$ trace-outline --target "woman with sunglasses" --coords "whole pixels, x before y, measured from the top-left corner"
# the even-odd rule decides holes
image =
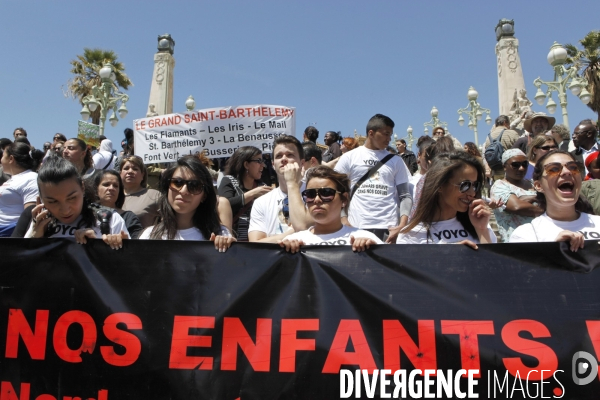
[[[507,149],[502,156],[502,160],[505,171],[505,179],[497,180],[491,188],[491,197],[504,205],[493,210],[497,221],[498,227],[502,242],[508,242],[511,234],[519,226],[531,222],[533,218],[540,215],[544,212],[539,206],[536,199],[536,193],[530,180],[525,178],[529,165],[526,155],[519,149]]]
[[[139,239],[178,240],[209,240],[214,241],[216,249],[221,252],[225,252],[235,240],[225,226],[221,225],[219,219],[217,211],[217,198],[210,174],[207,169],[197,157],[191,155],[180,158],[167,169],[161,178],[159,206],[161,219],[158,224],[145,230]]]
[[[125,198],[124,190],[120,176],[115,170],[98,170],[91,179],[86,181],[86,185],[91,185],[96,197],[96,201],[101,206],[116,211],[124,220],[128,231],[132,239],[137,239],[142,232],[143,228],[138,218],[133,212],[123,210],[122,208]]]
[[[591,206],[579,196],[582,182],[581,171],[585,168],[580,162],[576,161],[573,155],[564,151],[555,151],[546,154],[539,159],[534,170],[533,178],[538,202],[545,211],[542,215],[523,225],[515,229],[510,238],[510,242],[539,242],[564,241],[569,242],[571,251],[576,251],[584,246],[584,239],[600,239],[600,216],[589,214]]]
[[[477,250],[477,243],[494,243],[498,240],[489,225],[491,213],[481,197],[481,190],[484,178],[484,171],[482,165],[473,157],[462,151],[439,154],[427,171],[420,201],[413,217],[409,223],[401,232],[396,242],[400,244],[428,244],[462,243]]]
[[[539,159],[550,151],[559,149],[553,137],[549,136],[541,135],[537,135],[531,142],[528,147],[527,157],[530,165],[525,176],[525,179],[531,180],[533,176],[533,172],[536,164]]]
[[[158,216],[158,200],[161,194],[156,190],[147,187],[147,171],[142,159],[138,156],[133,155],[123,156],[119,165],[119,170],[123,185],[125,196],[125,200],[122,208],[126,211],[131,211],[137,215],[143,227],[146,228],[152,226]]]
[[[68,237],[75,238],[77,243],[85,244],[88,239],[100,238],[113,249],[118,249],[122,247],[122,240],[130,237],[124,221],[117,213],[113,213],[109,218],[103,219],[90,204],[93,196],[90,190],[86,190],[77,168],[70,162],[58,157],[50,157],[39,170],[37,180],[39,195],[36,206],[31,210],[32,219],[25,238],[34,238],[51,237],[55,238]]]
[[[326,166],[318,166],[307,170],[306,175],[306,190],[302,191],[302,196],[308,210],[314,221],[314,225],[307,230],[294,233],[278,243],[289,252],[296,253],[302,245],[345,245],[352,246],[352,251],[363,251],[374,244],[384,244],[381,240],[371,232],[343,225],[340,217],[342,209],[346,209],[349,200],[350,182],[346,174],[341,174]]]
[[[225,175],[222,179],[219,186],[218,191],[219,196],[225,197],[230,202],[233,215],[233,228],[237,235],[238,241],[248,242],[248,230],[251,210],[254,200],[271,191],[271,187],[264,184],[261,180],[262,173],[265,166],[262,156],[261,150],[252,146],[245,146],[236,150],[232,157],[229,158],[225,167]]]

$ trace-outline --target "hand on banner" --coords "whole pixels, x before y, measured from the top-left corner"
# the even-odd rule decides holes
[[[581,248],[582,250],[584,247],[584,238],[583,234],[566,230],[562,230],[558,235],[555,240],[557,242],[564,241],[569,242],[571,251],[576,252]]]
[[[221,252],[225,252],[230,248],[232,243],[237,241],[234,237],[230,236],[215,235],[213,232],[209,240],[214,242],[215,248],[217,251]]]
[[[123,239],[130,239],[129,235],[125,232],[123,231],[122,230],[120,234],[104,234],[102,235],[102,239],[105,243],[111,247],[111,249],[117,250],[122,248]],[[83,239],[85,240],[85,236]]]
[[[487,229],[491,215],[491,211],[490,210],[482,199],[475,199],[470,203],[469,208],[469,216],[470,220],[474,227],[477,232],[487,231]]]
[[[463,240],[459,242],[454,243],[456,244],[460,244],[465,245],[474,249],[475,250],[479,249],[478,248],[477,244],[470,240]]]
[[[355,252],[360,252],[365,251],[365,250],[370,248],[370,245],[378,244],[372,239],[370,238],[361,238],[363,237],[355,238],[354,236],[350,236],[350,242],[352,246],[352,250]]]
[[[304,245],[304,241],[295,239],[289,240],[290,239],[285,239],[280,241],[277,243],[281,246],[279,247],[285,248],[286,252],[289,252],[293,254],[299,251],[300,251],[300,247]]]

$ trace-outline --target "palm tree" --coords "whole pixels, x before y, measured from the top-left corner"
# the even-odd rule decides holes
[[[580,49],[571,44],[564,45],[568,55],[567,63],[575,66],[578,70],[582,68],[582,76],[587,79],[588,83],[587,89],[591,95],[591,99],[588,105],[600,117],[600,31],[591,31],[579,42],[583,48]],[[600,118],[598,118],[597,124],[600,124]]]
[[[120,88],[127,90],[133,84],[129,78],[125,73],[125,68],[123,64],[117,60],[118,56],[114,51],[108,50],[84,48],[84,55],[77,55],[77,59],[69,61],[72,67],[70,72],[75,75],[67,83],[67,95],[79,101],[83,105],[83,98],[91,94],[93,86],[101,84],[101,79],[99,75],[99,71],[103,66],[107,62],[112,64],[116,78],[113,84],[113,89],[117,90]],[[100,118],[100,107],[91,113],[92,123],[99,124]]]

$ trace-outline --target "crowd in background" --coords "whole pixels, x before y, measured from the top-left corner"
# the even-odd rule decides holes
[[[128,128],[118,153],[110,140],[101,135],[97,150],[80,139],[58,133],[39,150],[30,145],[25,128],[14,129],[13,138],[0,139],[1,162],[0,179],[0,237],[72,237],[80,244],[99,237],[115,250],[121,248],[124,240],[139,239],[170,240],[210,240],[221,253],[237,241],[277,243],[291,253],[307,245],[347,245],[357,252],[376,244],[435,244],[458,243],[477,249],[481,243],[512,242],[565,241],[573,251],[583,247],[586,239],[600,239],[600,163],[596,122],[583,119],[571,132],[544,113],[525,114],[522,133],[512,128],[510,118],[499,115],[481,150],[472,141],[463,145],[441,127],[434,128],[431,135],[418,138],[416,155],[402,138],[391,145],[395,123],[385,115],[377,114],[368,121],[363,138],[343,137],[340,132],[329,131],[324,134],[324,145],[318,144],[319,132],[313,125],[305,129],[303,142],[288,135],[275,138],[270,155],[253,146],[240,147],[229,159],[209,159],[202,153],[185,156],[170,164],[146,164],[134,151],[134,132]],[[498,227],[495,232],[490,225],[492,214]]]

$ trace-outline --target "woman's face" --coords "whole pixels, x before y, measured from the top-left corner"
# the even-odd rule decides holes
[[[540,146],[533,149],[533,152],[535,155],[534,161],[537,160],[547,153],[552,150],[556,150],[557,148],[556,144],[552,138],[548,138],[545,143]]]
[[[340,221],[340,214],[345,202],[341,194],[335,193],[332,201],[326,202],[318,195],[315,197],[313,202],[307,202],[306,204],[309,211],[316,224],[325,225],[333,222],[336,220]],[[328,179],[320,178],[312,178],[307,184],[306,189],[332,188],[337,191],[335,183]]]
[[[144,177],[142,172],[138,166],[130,161],[126,161],[121,170],[121,178],[124,184],[130,187],[140,187],[142,181]]]
[[[168,201],[176,214],[188,216],[191,218],[198,207],[204,200],[207,195],[204,191],[198,194],[194,194],[190,193],[186,184],[178,190],[174,188],[172,184],[171,184],[168,191]],[[180,167],[175,170],[175,171],[171,179],[194,180],[200,180],[189,169]]]
[[[469,181],[472,183],[478,180],[477,169],[470,165],[465,165],[454,171],[448,182],[442,186],[437,200],[443,215],[453,212],[466,212],[470,204],[475,198],[476,193],[472,184],[468,190],[463,193],[460,192],[459,187],[462,182]]]
[[[529,164],[525,155],[517,155],[507,160],[505,165],[505,169],[506,177],[512,180],[517,181],[523,180],[525,176],[529,167]]]
[[[107,207],[115,208],[119,193],[119,182],[116,176],[109,174],[105,174],[97,189],[98,196],[100,204]]]
[[[72,140],[68,140],[64,145],[62,154],[63,158],[69,161],[75,165],[82,165],[87,150],[81,149],[77,141]]]
[[[247,170],[250,177],[255,180],[260,180],[262,176],[262,172],[264,168],[264,162],[261,154],[257,154],[249,160],[244,163],[245,167]]]
[[[342,141],[342,145],[341,143],[340,149],[342,153],[346,153],[348,150],[348,149]]]
[[[70,224],[74,222],[80,215],[82,211],[84,193],[82,184],[75,179],[68,179],[57,184],[45,183],[40,183],[40,196],[45,208],[61,223]]]
[[[543,193],[546,200],[547,208],[554,206],[573,206],[578,200],[581,187],[581,173],[571,171],[564,165],[574,160],[568,155],[564,154],[556,154],[550,156],[544,160],[544,171],[540,179],[535,181],[534,184],[536,191]],[[552,166],[556,167],[555,172],[546,169]]]
[[[335,137],[329,132],[325,134],[324,139],[324,143],[328,146],[329,146],[335,142]]]

